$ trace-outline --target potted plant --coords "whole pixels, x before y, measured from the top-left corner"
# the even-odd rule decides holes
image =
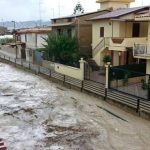
[[[111,57],[109,55],[105,55],[103,58],[103,63],[106,64],[109,62],[111,62]]]

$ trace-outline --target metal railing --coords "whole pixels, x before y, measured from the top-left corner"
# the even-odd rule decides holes
[[[103,38],[96,46],[93,50],[93,56],[94,56],[101,50],[108,46],[109,46],[109,38]]]
[[[133,51],[133,56],[137,56],[146,57],[150,56],[150,45],[148,44],[134,44]]]

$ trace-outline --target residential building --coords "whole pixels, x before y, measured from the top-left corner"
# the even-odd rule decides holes
[[[26,59],[26,61],[33,62],[34,62],[34,56],[35,50],[40,49],[45,47],[43,45],[45,42],[43,38],[46,38],[51,31],[51,27],[46,27],[44,28],[34,28],[26,29],[22,29],[18,31],[17,30],[18,40],[19,40],[24,43],[25,43]]]
[[[135,43],[134,45],[133,54],[134,58],[141,59],[139,60],[143,59],[146,60],[146,73],[150,75],[150,6],[148,10],[147,8],[147,10],[138,12],[135,16],[135,21],[145,22],[143,23],[147,24],[147,27],[145,33],[146,31],[147,38],[146,36],[146,41],[144,42],[140,41]]]
[[[0,35],[5,35],[8,31],[6,27],[0,26]]]
[[[129,4],[134,1],[132,0],[101,0],[97,1],[102,4],[102,8],[108,9],[111,5],[113,7],[112,11],[96,17],[91,18],[90,21],[92,21],[92,52],[93,58],[99,66],[103,65],[103,58],[105,55],[109,55],[112,59],[111,65],[115,66],[128,64],[135,63],[140,61],[144,61],[143,59],[139,60],[140,59],[135,59],[138,57],[133,57],[133,47],[137,44],[146,44],[148,41],[150,34],[150,32],[148,35],[148,32],[150,28],[148,17],[144,18],[140,16],[141,14],[146,13],[148,16],[150,7],[148,6],[137,7],[133,8],[129,8]]]
[[[78,39],[80,50],[85,53],[91,55],[92,49],[91,45],[92,41],[92,23],[86,20],[99,15],[104,14],[107,12],[109,12],[109,10],[99,10],[99,11],[88,13],[81,14],[68,16],[64,17],[56,18],[52,19],[52,30],[56,32],[58,34],[62,34],[60,33],[67,32],[69,37],[76,37]]]

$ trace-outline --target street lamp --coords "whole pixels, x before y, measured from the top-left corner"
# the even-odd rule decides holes
[[[16,22],[14,21],[10,21],[13,23],[14,28],[13,29],[13,33],[15,42],[16,44],[16,35],[15,31],[16,27]]]
[[[14,31],[16,27],[16,22],[14,21],[10,21],[12,22],[14,26]]]
[[[16,39],[16,22],[14,21],[10,21],[12,22],[14,27],[13,32],[15,42],[16,52],[16,59],[17,57],[17,52]]]

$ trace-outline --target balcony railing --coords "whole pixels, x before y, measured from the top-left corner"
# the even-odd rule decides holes
[[[145,44],[147,41],[147,37],[131,37],[129,38],[111,38],[110,45],[110,46],[119,47],[133,47],[135,43],[140,43]]]
[[[134,44],[133,51],[133,56],[136,57],[144,57],[142,58],[150,57],[150,44]]]

